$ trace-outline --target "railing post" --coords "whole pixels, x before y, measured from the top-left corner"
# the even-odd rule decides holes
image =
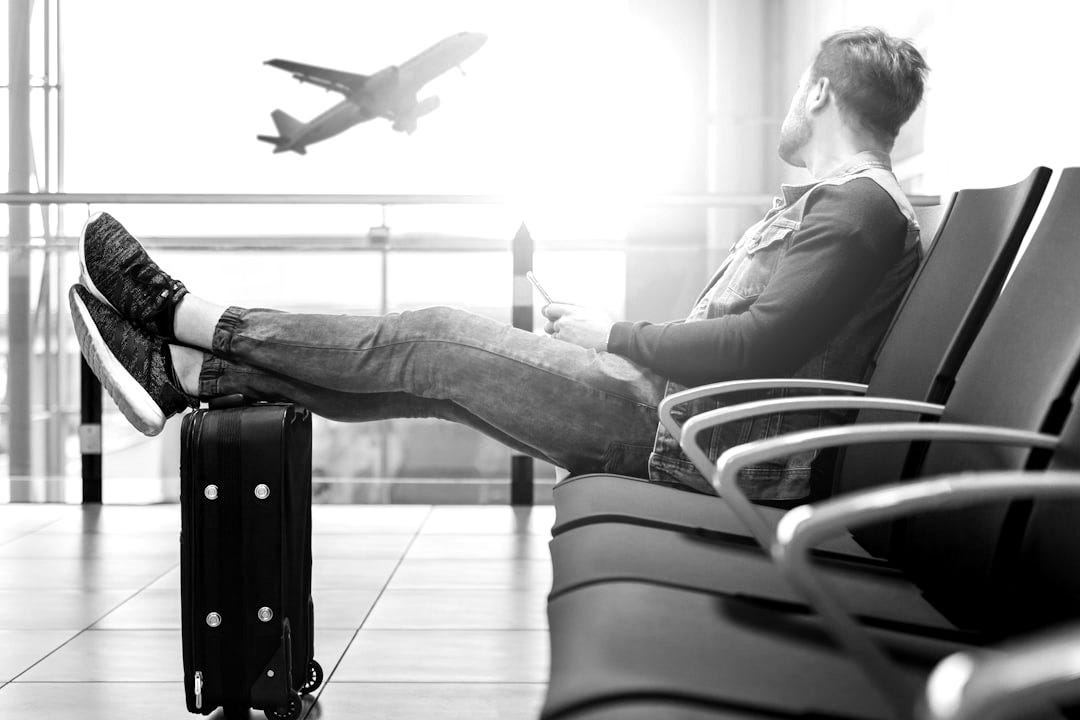
[[[80,381],[81,413],[79,431],[79,440],[82,463],[82,504],[102,503],[102,435],[101,430],[102,408],[102,387],[84,358],[80,361],[81,372]]]
[[[512,242],[513,272],[513,300],[512,323],[515,328],[531,332],[533,328],[533,314],[532,287],[525,275],[532,270],[534,247],[533,241],[525,224],[521,224]],[[511,481],[510,504],[517,506],[532,506],[534,501],[533,462],[532,457],[516,454],[511,457]]]

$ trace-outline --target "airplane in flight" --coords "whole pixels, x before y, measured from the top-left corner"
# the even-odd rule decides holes
[[[279,59],[268,60],[265,64],[290,72],[296,80],[341,93],[345,99],[309,122],[301,122],[279,109],[272,111],[271,117],[277,129],[278,136],[258,135],[259,140],[273,144],[275,153],[290,151],[305,155],[307,146],[334,136],[355,125],[379,117],[390,119],[394,130],[409,133],[415,131],[418,118],[431,112],[439,106],[439,99],[435,95],[417,101],[417,93],[428,82],[461,63],[477,51],[487,40],[486,34],[463,32],[446,38],[399,66],[390,66],[372,75],[356,74]]]

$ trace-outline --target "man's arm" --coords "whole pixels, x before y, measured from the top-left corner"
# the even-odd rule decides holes
[[[871,295],[884,275],[902,256],[906,234],[906,221],[890,196],[871,179],[858,178],[842,185],[817,187],[807,199],[807,207],[790,249],[763,292],[745,313],[681,324],[614,323],[608,338],[608,351],[617,353],[687,386],[732,379],[789,375],[800,367],[833,336]]]

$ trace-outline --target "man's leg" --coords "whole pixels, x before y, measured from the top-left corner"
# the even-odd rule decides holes
[[[600,469],[611,448],[630,446],[647,450],[651,445],[663,380],[623,358],[520,331],[491,320],[460,311],[438,308],[383,317],[304,315],[216,306],[189,294],[184,284],[168,275],[115,219],[102,212],[88,221],[80,240],[81,286],[72,290],[71,303],[81,346],[104,385],[130,420],[146,434],[159,433],[166,419],[192,400],[177,390],[177,364],[171,361],[178,345],[194,345],[234,365],[200,362],[206,393],[236,392],[245,374],[229,368],[259,368],[263,375],[296,388],[249,386],[249,395],[290,397],[302,385],[345,394],[343,402],[371,404],[364,396],[398,393],[433,403],[428,411],[456,412],[575,472]]]
[[[210,334],[211,353],[202,361],[197,391],[204,398],[239,392],[258,398],[295,400],[323,415],[345,421],[410,416],[440,417],[466,423],[513,447],[577,472],[598,471],[626,445],[646,450],[651,445],[657,421],[656,406],[662,394],[663,380],[623,358],[520,331],[487,318],[451,308],[434,308],[379,317],[299,314],[236,307],[225,310]],[[191,324],[187,308],[213,308],[188,295],[178,307],[175,322],[178,339],[192,341],[184,328],[189,326],[206,338],[206,328]],[[203,314],[203,323],[214,313]]]

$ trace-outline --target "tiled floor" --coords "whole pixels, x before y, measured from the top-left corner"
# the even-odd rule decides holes
[[[551,507],[314,506],[316,650],[329,678],[314,699],[305,703],[306,719],[356,718],[513,720],[538,717],[549,666],[545,606],[551,575],[546,543],[553,516]],[[84,508],[75,506],[0,505],[0,718],[50,717],[95,720],[119,716],[160,720],[188,718],[183,695],[179,629],[178,506]]]

